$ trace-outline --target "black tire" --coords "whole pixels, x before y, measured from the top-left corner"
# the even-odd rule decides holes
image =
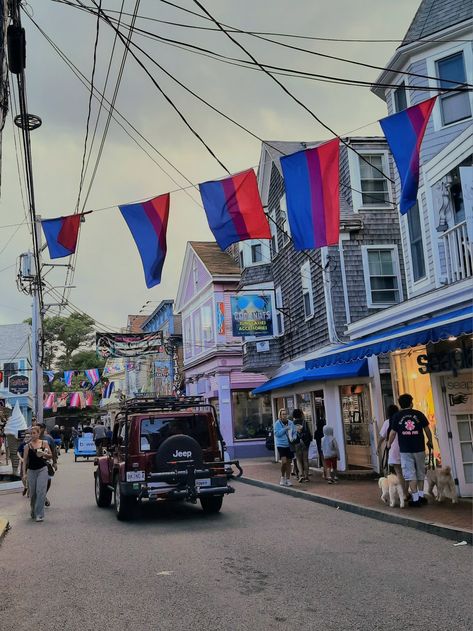
[[[95,478],[95,496],[96,502],[98,507],[104,508],[108,508],[111,504],[112,500],[112,491],[105,485],[101,481],[98,471],[96,471],[94,476]]]
[[[216,514],[221,510],[223,502],[223,497],[221,494],[220,496],[204,497],[200,498],[201,505],[203,510],[206,514]]]
[[[136,504],[136,498],[133,496],[123,496],[120,491],[120,485],[118,477],[115,479],[114,490],[114,497],[115,513],[118,520],[123,521],[127,521],[131,519],[133,515],[134,508]]]

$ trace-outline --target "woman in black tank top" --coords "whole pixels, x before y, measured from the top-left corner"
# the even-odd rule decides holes
[[[52,459],[52,454],[46,441],[41,441],[38,427],[31,428],[31,441],[26,446],[24,452],[24,459],[25,477],[27,478],[30,495],[31,511],[31,517],[41,523],[44,519],[44,506],[46,495],[48,478],[47,465],[48,460]]]

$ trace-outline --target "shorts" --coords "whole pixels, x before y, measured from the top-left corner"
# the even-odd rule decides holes
[[[407,481],[417,480],[422,481],[425,479],[425,454],[423,450],[422,452],[410,453],[405,453],[401,452],[401,465],[403,477]]]
[[[336,469],[337,467],[337,457],[324,457],[324,466],[332,469]]]
[[[294,458],[294,452],[288,447],[280,447],[278,446],[277,448],[280,459],[281,458],[285,457],[291,460]]]

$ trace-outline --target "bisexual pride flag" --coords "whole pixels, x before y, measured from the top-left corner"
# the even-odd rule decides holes
[[[280,158],[284,177],[288,215],[295,250],[313,249],[338,244],[339,238],[340,211],[339,200],[339,139],[338,138],[314,148],[305,150]]]
[[[168,193],[144,202],[118,206],[131,232],[137,246],[142,262],[147,287],[150,288],[160,283],[162,270],[167,250],[166,237],[170,200],[170,195]]]
[[[99,381],[100,380],[99,373],[98,369],[89,369],[84,371],[85,375],[92,386],[95,386]]]
[[[433,108],[437,97],[433,97],[414,106],[385,118],[379,121],[394,158],[399,173],[401,184],[400,209],[401,214],[405,214],[416,203],[419,179],[419,160],[421,143]]]
[[[250,169],[222,180],[205,182],[198,185],[210,228],[220,248],[224,250],[233,243],[250,239],[270,239],[271,237],[269,225],[262,206],[256,178],[254,171]]]
[[[50,257],[51,259],[64,257],[73,254],[76,248],[81,218],[81,214],[75,214],[73,215],[46,220],[41,221],[42,228],[46,239]]]

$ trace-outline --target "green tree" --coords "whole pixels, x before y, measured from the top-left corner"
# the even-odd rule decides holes
[[[62,366],[62,359],[60,365],[57,367],[67,370],[73,370],[82,371],[93,368],[103,369],[106,360],[97,357],[95,350],[81,350],[71,356],[70,362],[66,365]]]

